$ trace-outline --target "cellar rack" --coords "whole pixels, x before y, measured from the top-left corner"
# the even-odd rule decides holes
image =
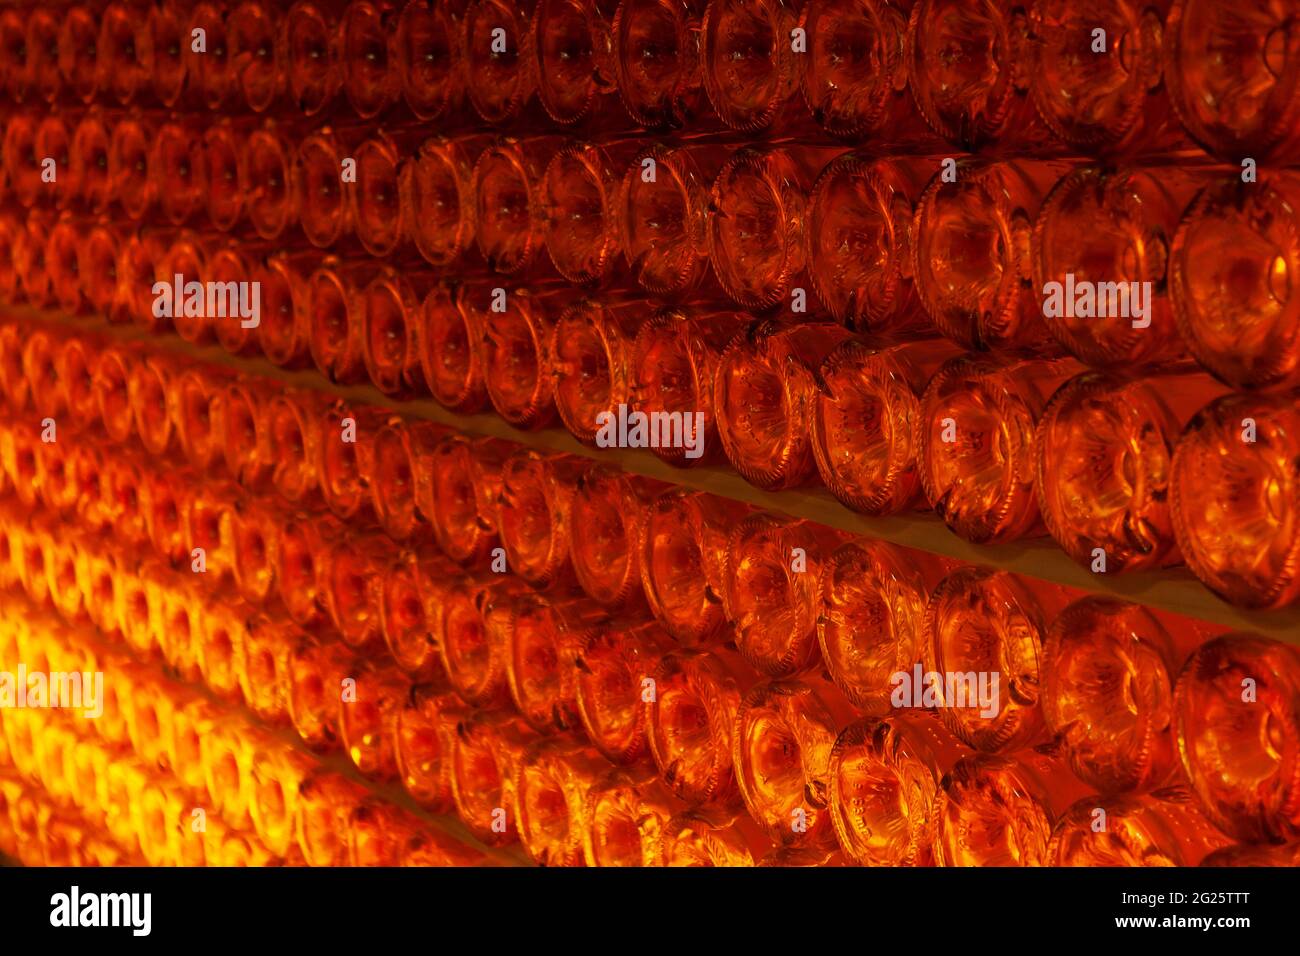
[[[166,350],[297,387],[328,392],[353,402],[397,409],[405,416],[432,421],[474,435],[498,438],[541,450],[583,456],[636,475],[717,495],[773,512],[804,519],[855,534],[973,564],[992,567],[1091,593],[1111,596],[1230,629],[1254,632],[1300,646],[1300,604],[1270,612],[1236,607],[1219,599],[1184,568],[1129,574],[1095,574],[1073,561],[1047,536],[997,545],[975,545],[953,534],[933,512],[918,512],[876,518],[851,511],[821,487],[770,492],[754,487],[727,466],[673,467],[647,450],[619,448],[597,449],[582,444],[559,426],[529,432],[516,429],[493,413],[461,414],[448,410],[431,399],[397,400],[368,385],[335,385],[314,369],[284,370],[259,357],[234,356],[218,346],[197,346],[169,333],[165,338]],[[112,324],[99,317],[71,317],[59,312],[18,306],[5,309],[9,315],[55,327],[73,327],[102,334],[119,341],[159,343],[160,336],[133,325]]]

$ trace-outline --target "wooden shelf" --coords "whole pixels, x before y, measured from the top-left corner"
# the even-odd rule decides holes
[[[848,509],[821,487],[769,493],[751,485],[726,466],[672,467],[649,451],[634,449],[598,449],[584,445],[563,429],[554,427],[531,432],[516,429],[493,413],[457,414],[428,399],[397,401],[368,385],[340,386],[329,382],[316,369],[284,370],[259,357],[237,357],[216,346],[196,346],[170,333],[163,338],[135,326],[113,325],[98,317],[71,317],[55,312],[12,306],[5,311],[14,318],[102,334],[121,341],[141,341],[169,351],[299,387],[325,391],[354,402],[394,408],[406,416],[440,423],[473,435],[500,438],[537,449],[579,455],[637,475],[734,499],[771,512],[802,518],[848,532],[969,563],[993,567],[1091,593],[1108,595],[1231,629],[1252,631],[1300,646],[1300,604],[1274,611],[1258,611],[1236,607],[1219,599],[1184,568],[1133,574],[1095,574],[1071,560],[1049,536],[998,545],[975,545],[954,535],[933,512],[921,512],[874,518]]]

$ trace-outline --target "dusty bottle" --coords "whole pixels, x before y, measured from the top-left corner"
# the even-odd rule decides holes
[[[766,490],[789,489],[805,483],[816,474],[811,425],[817,391],[815,372],[829,353],[851,335],[846,328],[829,322],[791,324],[776,320],[759,320],[733,338],[718,363],[713,384],[714,408],[720,440],[730,462],[749,482]]]
[[[975,543],[1011,540],[1041,531],[1041,519],[1035,494],[1035,430],[1048,401],[1059,385],[1082,370],[1073,360],[1032,360],[1004,363],[985,357],[962,355],[942,365],[923,394],[918,425],[921,481],[929,502],[954,532]]]
[[[1296,810],[1294,777],[1286,770],[1294,762],[1297,746],[1296,705],[1300,684],[1300,661],[1291,646],[1247,634],[1234,634],[1214,639],[1201,646],[1185,664],[1176,684],[1174,714],[1178,753],[1183,769],[1201,805],[1216,826],[1238,840],[1255,843],[1293,841],[1300,830],[1300,818]]]
[[[1232,181],[1207,185],[1186,211],[1170,252],[1169,288],[1178,327],[1188,349],[1198,362],[1227,384],[1239,389],[1294,385],[1300,382],[1300,334],[1297,330],[1295,302],[1288,289],[1300,256],[1300,245],[1286,224],[1300,190],[1300,178],[1289,172],[1266,174],[1261,183]]]
[[[1213,402],[1194,415],[1177,444],[1173,460],[1170,503],[1178,545],[1190,569],[1212,590],[1233,604],[1251,607],[1281,607],[1300,597],[1300,575],[1297,571],[1300,535],[1295,522],[1296,502],[1292,488],[1292,464],[1300,451],[1295,392],[1268,396],[1228,395]]]
[[[1167,375],[1133,381],[1099,372],[1090,372],[1073,379],[1060,388],[1044,410],[1035,438],[1037,475],[1035,484],[1042,516],[1050,532],[1072,558],[1100,573],[1153,569],[1180,561],[1169,505],[1170,481],[1175,442],[1192,415],[1223,390],[1203,375]]]
[[[821,603],[817,618],[817,632],[822,658],[835,685],[863,713],[882,716],[890,712],[891,677],[901,671],[910,671],[915,663],[923,659],[928,641],[924,618],[928,596],[940,573],[940,564],[915,552],[908,552],[884,542],[861,538],[838,547],[826,560],[821,582]]]
[[[1173,361],[1184,353],[1168,295],[1170,249],[1180,216],[1194,194],[1197,178],[1164,168],[1157,173],[1134,170],[1108,171],[1090,167],[1068,174],[1048,193],[1035,224],[1032,245],[1034,287],[1041,295],[1046,325],[1062,346],[1082,361],[1099,368],[1136,368]]]
[[[869,339],[849,338],[827,355],[817,373],[818,391],[812,405],[813,453],[822,480],[839,501],[866,514],[894,514],[916,506],[921,495],[917,425],[921,418],[921,396],[937,368],[957,354],[956,346],[944,340],[930,339],[877,349]]]
[[[895,714],[880,718],[871,718],[850,724],[838,736],[829,757],[828,778],[829,815],[841,848],[856,862],[871,866],[932,866],[944,797],[941,783],[943,776],[959,759],[963,750],[934,717]]]
[[[964,566],[945,577],[934,591],[926,609],[925,624],[928,640],[924,652],[924,664],[915,665],[913,673],[892,679],[891,702],[897,707],[937,707],[947,728],[966,745],[985,752],[1011,752],[1037,741],[1044,730],[1041,710],[1042,652],[1046,617],[1061,601],[1054,591],[1040,591],[1050,606],[1045,610],[1038,597],[1011,573]],[[954,681],[954,675],[963,675],[975,672],[977,681]]]
[[[915,285],[925,311],[941,333],[969,349],[1050,351],[1050,338],[1043,317],[1043,302],[1031,285],[1031,227],[1051,186],[1071,169],[1064,163],[1015,161],[982,165],[958,159],[953,166],[945,160],[917,204],[913,244]]]
[[[1295,79],[1294,49],[1288,44],[1289,12],[1285,7],[1255,4],[1240,10],[1206,0],[1174,0],[1164,26],[1164,75],[1177,115],[1192,136],[1211,153],[1237,166],[1248,156],[1258,161],[1294,162],[1300,148],[1295,119],[1300,106]],[[1233,50],[1233,56],[1219,56],[1219,50]]]
[[[654,415],[681,415],[684,427],[687,416],[701,415],[696,449],[684,445],[651,445],[655,454],[672,464],[686,466],[708,462],[723,457],[717,436],[712,399],[712,382],[718,361],[727,344],[750,320],[746,313],[701,309],[679,309],[670,307],[657,312],[642,323],[631,348],[629,360],[630,390],[634,407],[654,420]]]
[[[1142,607],[1103,597],[1088,597],[1072,603],[1053,621],[1044,644],[1045,664],[1042,685],[1042,707],[1048,730],[1061,738],[1073,772],[1103,793],[1144,790],[1164,783],[1174,765],[1173,697],[1177,658],[1173,641],[1158,621]]]

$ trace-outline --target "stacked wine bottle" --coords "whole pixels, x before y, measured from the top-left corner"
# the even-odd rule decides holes
[[[1300,711],[1300,318],[1289,280],[1300,265],[1300,67],[1287,44],[1295,19],[1272,3],[949,0],[603,0],[344,2],[117,0],[0,7],[0,492],[0,672],[78,662],[111,687],[97,723],[57,711],[0,710],[0,852],[30,862],[702,865],[1295,863]],[[193,810],[212,815],[212,836],[191,827]]]

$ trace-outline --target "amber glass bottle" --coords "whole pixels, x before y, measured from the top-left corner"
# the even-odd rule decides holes
[[[810,430],[816,395],[816,371],[827,355],[851,335],[844,327],[830,323],[789,324],[776,320],[760,320],[736,336],[724,351],[716,369],[713,387],[714,409],[720,438],[730,462],[749,482],[769,491],[800,486],[816,473]]]
[[[1300,738],[1297,728],[1297,703],[1300,692],[1300,659],[1292,646],[1246,634],[1219,637],[1201,646],[1186,663],[1178,679],[1174,705],[1178,751],[1182,767],[1202,805],[1216,826],[1239,840],[1250,842],[1293,842],[1300,831],[1300,816],[1297,812],[1296,781],[1289,768],[1294,767]]]
[[[1043,413],[1035,439],[1037,466],[1036,488],[1043,517],[1048,529],[1071,557],[1101,573],[1155,568],[1180,561],[1169,506],[1169,486],[1174,446],[1185,423],[1210,399],[1223,390],[1203,375],[1162,375],[1136,381],[1091,371],[1073,379],[1057,391]]]
[[[976,544],[1010,540],[1041,531],[1041,519],[1035,494],[1035,431],[1047,402],[1059,385],[1081,370],[1073,360],[1030,360],[1002,363],[986,357],[962,355],[946,363],[933,377],[922,399],[919,427],[920,480],[930,503],[954,532]]]
[[[1072,603],[1051,624],[1044,647],[1043,712],[1049,732],[1060,736],[1074,774],[1103,792],[1146,790],[1165,781],[1173,766],[1173,685],[1178,664],[1173,641],[1161,624],[1144,608],[1109,598],[1089,597]]]
[[[869,514],[894,514],[916,506],[921,496],[918,439],[922,395],[937,368],[957,354],[957,346],[945,340],[927,339],[882,349],[867,340],[852,337],[828,354],[820,368],[812,418],[814,455],[821,479],[835,496],[851,508]]]
[[[826,560],[821,582],[822,592],[817,628],[822,659],[830,676],[843,694],[865,714],[886,715],[890,709],[891,676],[910,669],[925,656],[928,643],[924,614],[930,591],[940,575],[939,562],[880,541],[861,538],[838,547]]]
[[[964,566],[945,577],[933,592],[924,616],[928,640],[924,658],[924,676],[919,665],[911,675],[893,675],[891,701],[908,706],[931,706],[927,693],[933,689],[933,701],[949,730],[965,744],[985,752],[1012,752],[1042,737],[1043,724],[1040,702],[1043,672],[1042,655],[1046,613],[1038,598],[1017,578],[1008,572]],[[974,673],[976,681],[956,682],[952,677]]]
[[[1175,170],[1144,171],[1131,168],[1113,171],[1088,166],[1064,177],[1046,198],[1034,227],[1032,247],[1034,289],[1041,295],[1042,312],[1051,333],[1065,350],[1092,366],[1112,370],[1167,363],[1182,356],[1185,347],[1179,338],[1168,293],[1173,238],[1183,211],[1194,194],[1198,178]],[[1079,302],[1079,291],[1088,286],[1088,294],[1095,289],[1097,302]],[[1061,289],[1060,301],[1053,300],[1050,291]]]
[[[933,864],[944,795],[940,785],[944,775],[958,760],[963,749],[931,716],[894,714],[884,718],[871,718],[848,725],[837,737],[829,758],[829,813],[840,845],[848,856],[861,864],[883,866],[923,866]]]
[[[1171,480],[1171,508],[1178,545],[1190,569],[1214,592],[1232,603],[1252,607],[1281,607],[1300,597],[1300,573],[1296,573],[1300,544],[1293,463],[1300,452],[1300,425],[1295,392],[1270,395],[1228,395],[1213,402],[1193,416],[1175,450]]]
[[[1290,292],[1290,278],[1300,266],[1300,241],[1289,227],[1289,215],[1300,195],[1300,177],[1290,171],[1264,174],[1260,182],[1243,183],[1234,175],[1230,181],[1207,186],[1191,204],[1174,239],[1170,254],[1169,287],[1179,331],[1196,360],[1227,384],[1240,389],[1300,384],[1300,306]]]
[[[1294,49],[1288,44],[1290,11],[1284,6],[1256,4],[1238,8],[1207,0],[1174,0],[1165,23],[1165,78],[1174,105],[1187,130],[1210,152],[1236,165],[1248,156],[1259,161],[1294,162],[1299,145],[1296,119],[1300,104]]]

